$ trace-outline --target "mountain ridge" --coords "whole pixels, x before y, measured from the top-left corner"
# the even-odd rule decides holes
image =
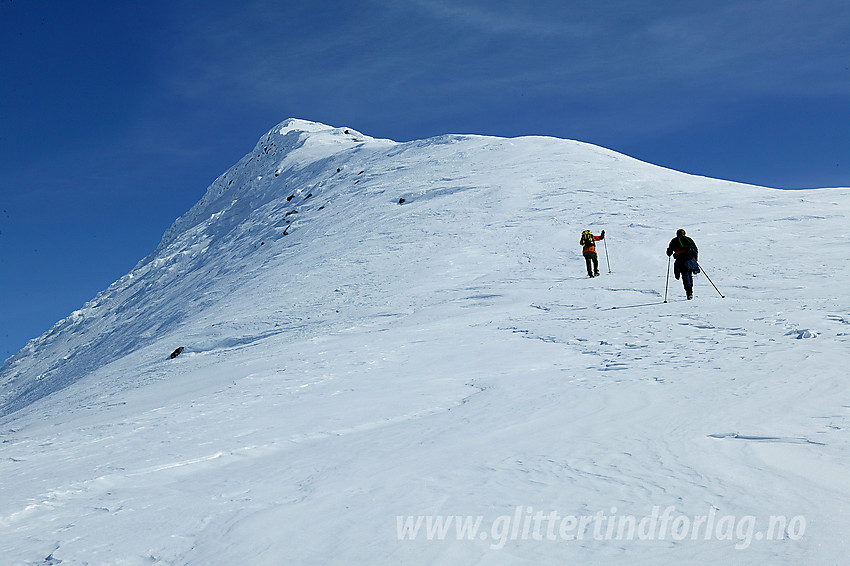
[[[494,194],[496,200],[514,200],[519,208],[525,206],[517,190],[552,190],[565,199],[575,198],[573,191],[593,192],[601,203],[595,215],[609,206],[630,200],[643,192],[668,193],[671,201],[692,192],[717,191],[717,199],[753,187],[689,175],[640,161],[607,149],[577,141],[540,136],[514,138],[453,134],[406,142],[372,138],[354,130],[289,117],[260,137],[254,149],[212,182],[198,202],[167,229],[157,247],[130,272],[7,360],[0,370],[0,415],[8,414],[79,379],[106,360],[114,360],[140,346],[155,341],[209,301],[190,295],[197,291],[203,296],[212,287],[207,279],[231,270],[227,265],[206,266],[206,257],[226,252],[236,266],[258,246],[266,246],[311,226],[318,210],[334,215],[334,198],[350,207],[351,214],[368,222],[358,200],[367,199],[383,210],[402,199],[405,206],[468,192]],[[183,274],[190,274],[200,268],[195,288],[185,287],[186,309],[156,301],[156,294]],[[118,311],[134,309],[149,292],[152,297],[144,310],[123,323]],[[588,186],[570,186],[590,173],[600,176]],[[500,155],[501,162],[487,161],[492,154]],[[95,329],[93,337],[82,338],[90,328]],[[461,178],[476,179],[459,187]],[[545,174],[534,171],[535,162]],[[44,346],[55,343],[54,351]],[[166,317],[158,309],[169,310]]]

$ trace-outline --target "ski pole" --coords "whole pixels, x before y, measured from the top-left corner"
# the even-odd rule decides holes
[[[607,244],[607,240],[603,239],[606,255],[606,260],[608,267],[608,271],[609,275],[611,273],[610,260],[608,254]]]
[[[665,286],[664,303],[667,303],[667,297],[669,285],[669,278],[670,268],[671,258],[672,257],[668,256],[667,277]]]
[[[721,297],[721,298],[725,298],[725,295],[722,294],[717,287],[713,282],[699,263],[697,261],[697,264],[700,270],[704,273],[706,277]]]

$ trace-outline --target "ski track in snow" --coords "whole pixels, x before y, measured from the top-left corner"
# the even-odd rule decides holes
[[[846,388],[850,302],[840,283],[848,276],[848,190],[778,191],[683,175],[584,144],[548,138],[504,139],[454,135],[401,144],[301,121],[288,121],[273,130],[166,233],[160,246],[130,273],[8,361],[0,375],[3,396],[0,524],[2,560],[11,564],[321,564],[840,563],[847,557],[849,401]],[[511,540],[495,551],[490,540],[397,540],[396,516],[483,515],[489,522],[520,507],[579,516],[611,511],[639,516],[673,505],[684,516],[707,514],[806,517],[806,534],[801,540],[758,541],[741,551],[734,540]],[[696,300],[687,302],[672,275],[665,305],[666,243],[681,224],[700,246],[700,262],[727,297],[722,300],[703,275],[696,276]],[[586,279],[577,236],[586,228],[606,229],[612,272],[599,245],[601,278]],[[831,259],[829,273],[811,259],[813,250]],[[186,349],[172,361],[167,355],[179,345]]]

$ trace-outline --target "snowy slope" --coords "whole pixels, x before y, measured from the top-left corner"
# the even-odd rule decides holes
[[[579,142],[537,137],[511,139],[454,135],[407,143],[374,139],[353,130],[288,119],[261,138],[254,150],[214,182],[200,201],[167,231],[156,251],[120,280],[7,361],[2,368],[0,546],[4,564],[292,564],[843,563],[850,550],[844,534],[850,521],[848,351],[850,299],[847,292],[850,189],[780,191],[685,175]],[[670,277],[670,303],[664,305],[667,243],[681,225],[700,245],[700,262],[726,298],[698,275],[695,301],[684,301],[681,285]],[[434,520],[460,516],[480,519],[480,532],[429,537],[399,531],[407,517]],[[600,243],[602,278],[586,279],[578,238],[583,228],[606,229],[611,275]],[[664,536],[617,536],[617,526],[670,509]],[[768,538],[766,529],[772,515],[790,522]],[[580,533],[569,520],[601,514]],[[707,537],[695,525],[717,515]]]

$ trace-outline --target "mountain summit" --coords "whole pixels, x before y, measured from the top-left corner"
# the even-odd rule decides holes
[[[3,500],[0,504],[0,553],[14,564],[363,564],[764,563],[838,563],[850,555],[845,536],[850,451],[845,368],[849,363],[850,312],[841,282],[850,274],[849,189],[782,191],[682,174],[584,143],[553,138],[452,135],[401,143],[292,118],[263,135],[254,149],[214,181],[194,207],[174,222],[152,254],[107,289],[7,360],[0,371]],[[701,267],[693,302],[668,273],[667,244],[681,226],[699,246]],[[588,280],[579,242],[584,229],[607,232],[598,246],[602,276]]]
[[[272,244],[316,209],[324,209],[331,191],[321,191],[329,179],[318,178],[324,173],[332,173],[334,156],[339,155],[339,167],[345,167],[346,155],[353,150],[369,153],[395,144],[374,139],[348,128],[334,128],[313,122],[289,118],[262,137],[255,149],[217,179],[198,203],[167,230],[155,252],[140,262],[132,271],[6,361],[0,373],[2,396],[0,414],[11,412],[79,380],[95,370],[146,345],[167,338],[169,333],[189,318],[199,315],[214,302],[209,298],[226,293],[235,282],[227,282],[219,274],[249,267],[256,246]]]

